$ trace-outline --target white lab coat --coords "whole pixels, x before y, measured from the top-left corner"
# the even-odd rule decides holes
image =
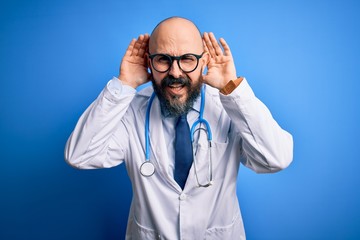
[[[207,188],[198,188],[193,164],[183,191],[168,172],[169,157],[164,136],[159,99],[155,98],[152,107],[150,117],[150,136],[151,162],[155,165],[156,173],[150,177],[143,177],[138,170],[145,159],[145,148],[144,129],[147,104],[153,90],[149,87],[135,94],[122,95],[121,91],[110,92],[107,86],[83,114],[77,124],[66,145],[65,154],[66,161],[75,168],[86,169],[112,167],[124,162],[132,184],[133,196],[127,227],[126,239],[246,239],[236,191],[236,182],[240,162],[257,172],[276,172],[288,166],[292,160],[293,144],[291,135],[279,127],[264,104],[256,98],[246,79],[230,95],[225,96],[209,86],[206,87],[206,100],[204,117],[210,124],[213,135],[213,185]],[[199,179],[204,182],[208,173],[209,154],[206,136],[202,134],[199,139],[196,151],[196,159]]]

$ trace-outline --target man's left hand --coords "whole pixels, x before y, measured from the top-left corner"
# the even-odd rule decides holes
[[[220,90],[231,80],[235,80],[237,78],[235,65],[233,59],[229,46],[223,38],[219,38],[220,45],[212,32],[208,33],[206,31],[203,35],[203,39],[205,48],[205,50],[209,55],[209,60],[207,66],[208,69],[206,74],[203,77],[203,81],[207,84]],[[221,43],[222,49],[220,46]]]

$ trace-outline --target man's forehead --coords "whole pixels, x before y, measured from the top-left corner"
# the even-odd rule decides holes
[[[165,21],[158,25],[151,35],[150,40],[149,47],[150,51],[160,51],[164,53],[165,50],[170,51],[181,52],[185,53],[197,51],[200,47],[202,50],[202,38],[200,33],[197,28],[191,21],[184,19],[179,19],[169,19]]]
[[[190,29],[194,29],[198,32],[200,37],[201,37],[201,33],[199,29],[191,20],[181,17],[171,17],[161,21],[161,22],[156,25],[151,34],[151,36],[152,36],[158,32],[162,27],[167,26],[171,28],[169,29],[177,29],[181,28]]]

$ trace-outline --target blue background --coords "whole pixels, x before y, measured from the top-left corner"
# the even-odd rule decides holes
[[[175,14],[192,19],[202,31],[213,31],[217,37],[224,37],[230,45],[236,62],[238,74],[246,76],[255,93],[270,109],[281,126],[293,134],[295,143],[293,164],[287,169],[277,174],[259,175],[245,168],[239,169],[238,194],[248,239],[360,239],[360,234],[359,137],[360,15],[360,4],[355,1],[280,1],[159,1],[31,0],[2,0],[0,4],[0,164],[0,239],[120,239],[124,237],[131,195],[131,188],[124,166],[101,170],[81,171],[69,167],[63,160],[64,145],[79,116],[96,97],[110,78],[117,75],[120,61],[130,40],[142,33],[150,32],[160,20]]]

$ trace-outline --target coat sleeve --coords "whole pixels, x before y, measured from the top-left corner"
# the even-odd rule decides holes
[[[240,134],[242,155],[241,162],[246,166],[258,173],[276,172],[285,168],[292,162],[293,154],[293,141],[292,137],[287,131],[283,130],[273,118],[269,110],[254,94],[245,78],[240,85],[230,94],[225,96],[220,94],[221,101],[234,126],[235,131]]]
[[[86,110],[81,116],[67,142],[65,148],[65,161],[70,165],[76,168],[83,169],[108,168],[118,165],[124,161],[124,153],[128,145],[128,134],[126,128],[121,120],[128,108],[135,94],[135,89],[121,84],[117,78],[113,78],[106,86],[97,98]]]

